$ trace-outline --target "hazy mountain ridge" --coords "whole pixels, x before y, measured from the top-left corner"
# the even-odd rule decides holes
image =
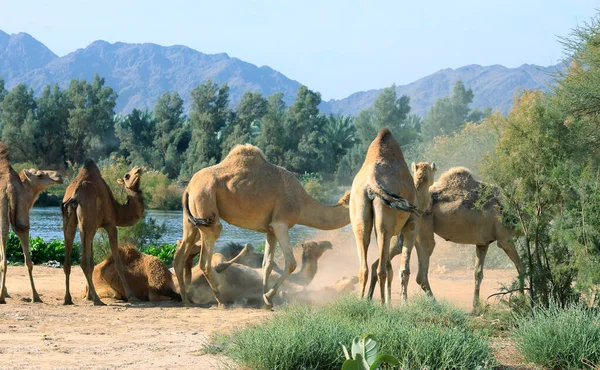
[[[236,106],[245,90],[260,92],[266,96],[283,91],[285,103],[289,104],[293,102],[300,83],[267,66],[258,67],[223,53],[217,54],[205,54],[185,46],[177,45],[167,47],[149,43],[135,44],[115,42],[98,41],[59,58],[43,44],[26,33],[8,35],[0,30],[0,76],[5,79],[8,89],[25,82],[38,93],[48,84],[57,84],[65,89],[73,78],[83,78],[90,81],[97,72],[119,94],[117,110],[127,112],[133,109],[153,108],[159,95],[166,91],[177,91],[188,104],[190,92],[193,88],[209,79],[220,84],[225,82],[229,83],[232,105]],[[542,67],[525,64],[517,68],[509,68],[499,65],[486,66],[470,65],[455,69],[444,69],[407,85],[396,86],[398,94],[411,96],[412,113],[424,116],[435,100],[450,93],[455,82],[460,79],[475,92],[473,108],[491,107],[507,113],[515,94],[522,89],[545,89],[552,80],[551,74],[558,66]],[[382,89],[353,93],[345,99],[324,101],[321,105],[322,112],[329,113],[358,114],[361,110],[370,107]]]

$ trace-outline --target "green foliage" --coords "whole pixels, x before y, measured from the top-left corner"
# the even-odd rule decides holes
[[[169,266],[172,264],[173,259],[177,246],[176,244],[171,244],[166,243],[158,245],[149,245],[141,249],[142,252],[159,258],[164,263]]]
[[[155,158],[157,162],[153,163],[155,168],[167,174],[169,178],[173,179],[178,177],[181,169],[181,159],[189,145],[191,138],[191,133],[189,125],[184,125],[185,121],[185,117],[183,113],[183,100],[177,92],[170,94],[166,91],[158,99],[154,111],[154,116],[156,124],[155,129],[155,135],[153,143],[155,152]]]
[[[224,139],[222,147],[222,157],[225,157],[236,144],[255,143],[257,135],[260,133],[260,120],[267,112],[268,107],[267,100],[263,98],[262,94],[247,91],[243,96],[238,106],[237,111],[233,120],[229,122],[224,131]]]
[[[517,349],[522,353],[527,360],[547,368],[560,369],[571,369],[596,368],[600,366],[600,314],[596,311],[589,310],[580,306],[573,306],[562,308],[556,305],[551,305],[547,308],[537,307],[529,315],[519,319],[513,334]]]
[[[444,98],[438,99],[430,109],[422,124],[422,132],[425,140],[432,140],[435,136],[451,135],[456,132],[461,130],[466,122],[470,121],[477,122],[481,120],[485,114],[484,112],[476,111],[470,112],[469,106],[472,102],[474,94],[471,89],[466,89],[462,81],[458,80],[455,84],[452,95]],[[486,113],[491,113],[488,109]]]
[[[41,264],[52,260],[60,262],[62,264],[65,258],[65,248],[64,241],[54,239],[49,242],[45,242],[41,237],[30,238],[29,242],[31,259],[34,264]],[[24,263],[24,257],[20,241],[16,234],[10,232],[7,243],[7,262],[13,264],[20,264]],[[76,264],[79,263],[80,257],[80,245],[75,242],[71,255],[71,261]]]
[[[378,354],[378,343],[369,335],[362,337],[355,337],[352,342],[351,351],[351,355],[349,354],[347,349],[344,345],[340,343],[344,352],[346,359],[342,366],[342,370],[378,370],[380,365],[384,363],[395,365],[400,362],[394,357],[390,355]]]
[[[337,342],[350,343],[352,339],[366,332],[372,333],[377,339],[383,353],[390,354],[399,359],[402,368],[416,368],[444,369],[492,367],[494,363],[491,352],[485,340],[470,331],[465,314],[446,304],[438,304],[426,298],[414,299],[406,306],[394,309],[388,309],[372,302],[349,296],[337,300],[323,307],[313,307],[301,305],[287,305],[266,322],[259,325],[236,330],[227,339],[221,338],[210,348],[214,350],[221,349],[234,360],[252,369],[340,369],[345,358]]]
[[[147,166],[157,162],[153,145],[156,134],[155,130],[156,124],[152,113],[148,111],[141,111],[134,108],[131,113],[126,115],[118,114],[114,117],[115,123],[115,133],[120,142],[120,151],[125,157],[129,163]]]

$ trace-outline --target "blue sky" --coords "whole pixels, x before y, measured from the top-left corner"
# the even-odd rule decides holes
[[[205,53],[225,53],[256,65],[267,65],[321,93],[324,99],[341,98],[357,91],[408,83],[444,68],[455,68],[469,64],[517,66],[525,63],[547,65],[557,63],[563,54],[556,37],[567,35],[573,27],[590,19],[600,7],[600,0],[533,0],[403,1],[356,1],[352,0],[256,1],[249,0],[229,1],[133,0],[71,1],[24,0],[20,1],[4,1],[0,8],[0,29],[8,33],[27,32],[61,56],[101,39],[111,42],[119,41],[136,43],[149,42],[165,45],[182,44]]]

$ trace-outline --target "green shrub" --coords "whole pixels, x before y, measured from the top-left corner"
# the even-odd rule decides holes
[[[63,264],[65,257],[65,248],[64,241],[55,239],[48,242],[44,241],[41,237],[31,238],[29,242],[31,259],[34,264],[42,264],[51,260],[57,261]],[[24,263],[24,257],[21,244],[16,234],[10,232],[7,245],[7,259],[10,264],[20,264]],[[71,262],[74,264],[78,264],[80,260],[80,245],[75,243],[71,255]]]
[[[177,245],[175,244],[170,244],[166,243],[159,245],[150,245],[142,249],[142,252],[153,256],[157,257],[167,265],[171,265],[173,260],[174,255]]]
[[[460,368],[467,369],[494,366],[492,354],[485,339],[473,333],[469,328],[465,314],[445,303],[439,304],[425,297],[412,300],[408,305],[393,309],[389,309],[373,302],[347,295],[323,307],[312,307],[304,305],[287,305],[263,324],[236,330],[226,338],[212,338],[211,351],[221,349],[234,360],[252,369],[339,369],[345,359],[338,343],[350,343],[354,337],[370,332],[380,345],[380,352],[392,355],[400,360],[402,368],[455,369]]]
[[[517,320],[517,326],[513,333],[517,348],[527,360],[545,367],[555,369],[577,369],[600,366],[600,312],[590,310],[582,306],[574,306],[563,308],[553,305],[548,308],[535,308],[532,313]]]

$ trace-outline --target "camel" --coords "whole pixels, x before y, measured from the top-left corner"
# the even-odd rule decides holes
[[[149,301],[182,300],[175,287],[172,274],[166,266],[159,258],[140,252],[135,246],[127,245],[123,245],[119,247],[119,254],[125,268],[125,276],[128,283],[137,298],[143,301]],[[123,286],[115,265],[115,259],[111,253],[93,269],[93,279],[94,287],[99,297],[124,300],[126,296]],[[87,297],[87,288],[84,297]]]
[[[265,252],[263,263],[263,298],[266,308],[273,308],[272,299],[283,282],[296,269],[296,261],[292,252],[288,230],[295,225],[299,224],[324,230],[336,229],[347,225],[350,221],[348,212],[349,192],[345,194],[335,206],[324,205],[313,198],[306,192],[294,174],[281,167],[269,163],[260,149],[249,144],[235,146],[221,163],[198,171],[193,177],[183,193],[182,202],[184,211],[183,224],[183,235],[181,247],[176,250],[174,258],[174,268],[181,290],[183,304],[189,304],[186,287],[191,279],[191,272],[186,263],[195,242],[200,239],[202,244],[199,265],[207,280],[218,304],[222,302],[218,288],[212,274],[211,261],[215,243],[222,230],[221,218],[233,225],[267,234]],[[278,241],[285,259],[284,273],[278,278],[273,286],[269,289],[269,277],[273,267],[273,254]]]
[[[6,251],[9,231],[9,226],[11,226],[21,242],[25,263],[27,267],[32,291],[32,302],[42,302],[36,290],[32,274],[33,266],[30,255],[29,246],[30,211],[38,197],[44,190],[53,185],[62,183],[62,177],[57,171],[45,171],[34,169],[22,170],[18,175],[10,164],[10,158],[7,146],[0,141],[0,252],[0,304],[6,303],[5,297],[7,296],[6,283],[7,261],[7,255]]]
[[[233,303],[243,301],[252,306],[263,304],[262,269],[254,269],[238,262],[244,260],[244,255],[252,252],[253,248],[249,243],[244,248],[233,260],[227,261],[225,257],[219,253],[214,253],[211,262],[211,266],[215,273],[214,275],[217,286],[220,291],[222,302]],[[303,263],[300,272],[291,275],[282,286],[282,291],[278,292],[283,296],[284,291],[292,295],[299,292],[313,280],[317,270],[317,262],[326,249],[331,249],[330,242],[318,243],[302,243],[303,250],[302,259]],[[193,269],[191,284],[187,286],[187,293],[192,303],[204,305],[217,302],[199,265]],[[280,274],[273,272],[274,277]],[[292,279],[295,275],[298,279]]]
[[[82,248],[81,266],[84,272],[87,282],[87,299],[93,301],[95,305],[105,305],[98,296],[94,288],[92,275],[94,267],[92,248],[93,239],[96,232],[99,228],[104,228],[107,232],[112,253],[118,274],[123,284],[124,292],[129,302],[138,301],[127,282],[125,278],[124,268],[118,250],[118,237],[117,226],[122,227],[134,225],[144,216],[144,203],[140,185],[142,169],[136,166],[121,179],[117,182],[124,186],[128,196],[127,204],[122,205],[117,202],[95,163],[91,160],[86,160],[76,177],[67,188],[61,205],[66,254],[63,268],[66,279],[66,290],[64,300],[65,305],[73,304],[70,289],[69,281],[71,269],[70,257],[77,226],[79,226]]]
[[[254,248],[250,246],[249,250],[242,255],[241,259],[237,259],[237,263],[243,264],[249,267],[254,268],[262,268],[263,253],[254,252]],[[230,242],[219,248],[215,250],[222,255],[227,259],[232,259],[239,255],[243,250],[245,246],[241,244],[233,242]],[[196,253],[190,253],[193,254],[198,254]],[[199,254],[199,247],[198,252]]]
[[[411,162],[411,169],[414,175],[414,184],[417,194],[418,203],[417,208],[424,211],[430,209],[430,200],[429,187],[433,184],[435,171],[437,170],[435,163],[421,162],[417,164]],[[412,251],[407,248],[403,249],[403,244],[404,238],[401,233],[399,236],[392,239],[391,248],[389,254],[390,261],[396,256],[402,253],[402,264],[401,279],[402,285],[401,290],[401,294],[404,300],[407,301],[407,291],[408,281],[410,274],[410,257]],[[371,270],[371,277],[368,295],[369,299],[372,299],[377,281],[376,269],[380,260],[376,260],[373,264]],[[433,296],[426,278],[421,275],[429,269],[422,270],[420,268],[417,278],[417,282],[423,289],[428,295]],[[415,214],[411,214],[408,221],[415,221],[417,229],[419,228],[421,217]],[[417,253],[419,258],[423,259],[422,264],[428,266],[428,259],[425,259],[423,253]],[[419,241],[418,232],[415,244],[418,249]]]
[[[408,222],[411,214],[421,214],[414,205],[417,200],[416,192],[412,176],[409,171],[399,144],[393,137],[389,128],[383,128],[369,146],[364,163],[353,181],[350,199],[350,215],[353,231],[356,239],[360,262],[359,277],[361,288],[361,297],[364,297],[368,274],[367,252],[373,227],[375,228],[377,242],[379,247],[379,256],[378,275],[381,292],[381,304],[389,304],[391,296],[391,285],[393,272],[389,258],[390,242],[393,237],[403,231],[406,245],[412,247],[416,238],[416,225],[414,221]]]
[[[427,274],[429,265],[429,259],[435,247],[434,233],[446,240],[461,244],[474,244],[476,248],[475,271],[474,270],[475,284],[473,303],[473,311],[478,308],[480,287],[483,277],[483,266],[489,245],[495,241],[504,251],[514,264],[519,274],[520,286],[522,291],[524,284],[523,278],[525,270],[512,240],[516,232],[502,221],[501,204],[496,187],[475,180],[473,174],[465,167],[454,167],[443,173],[440,177],[429,189],[431,197],[431,211],[424,216],[419,231],[419,239],[417,250],[419,257],[419,276],[423,279],[420,283],[421,287],[429,287]]]

